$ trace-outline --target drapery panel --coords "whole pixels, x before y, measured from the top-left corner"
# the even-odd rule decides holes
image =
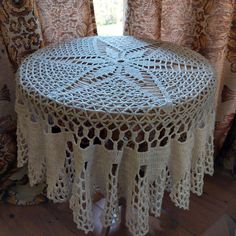
[[[234,128],[232,126],[236,111],[236,2],[233,0],[174,0],[126,0],[125,5],[125,34],[137,36],[143,38],[147,38],[159,39],[172,42],[189,47],[205,56],[215,67],[218,77],[218,87],[216,97],[216,101],[217,113],[215,131],[215,151],[216,155],[222,154],[221,149],[229,131]],[[236,142],[227,140],[231,145],[231,150],[226,152],[224,162],[228,168],[233,169],[234,157],[232,150]],[[236,136],[230,136],[232,140]]]
[[[92,0],[36,0],[37,5],[41,24],[44,41],[46,45],[51,44],[57,43],[77,37],[96,35],[97,34],[93,4]]]
[[[32,204],[41,202],[46,200],[43,193],[45,185],[38,185],[34,187],[29,186],[26,168],[17,168],[16,161],[16,118],[14,110],[15,90],[15,86],[14,75],[18,67],[24,58],[38,49],[47,45],[59,43],[75,37],[93,35],[97,34],[92,0],[46,0],[42,1],[38,0],[0,0],[0,200],[2,200],[16,204]]]

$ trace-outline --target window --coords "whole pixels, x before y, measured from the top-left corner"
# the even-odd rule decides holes
[[[123,33],[123,0],[93,0],[94,4],[96,21],[97,25],[98,35],[122,35]]]

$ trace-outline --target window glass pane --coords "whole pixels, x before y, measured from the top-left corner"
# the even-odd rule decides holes
[[[93,0],[94,4],[96,20],[97,25],[98,35],[122,35],[123,33],[123,0]]]

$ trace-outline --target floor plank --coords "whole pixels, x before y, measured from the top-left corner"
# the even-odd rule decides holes
[[[201,235],[211,225],[219,219],[222,215],[227,214],[236,219],[236,180],[223,172],[217,171],[213,177],[206,177],[205,182],[204,191],[203,195],[199,197],[193,194],[191,195],[190,204],[190,211],[183,210],[175,207],[166,193],[163,202],[163,212],[159,220],[150,216],[150,231],[147,236],[186,236]],[[48,203],[35,206],[30,206],[22,207],[10,205],[0,205],[0,236],[76,236],[85,236],[85,233],[77,229],[76,225],[73,221],[72,213],[67,203],[59,204]],[[102,199],[94,205],[93,214],[95,225],[94,233],[89,233],[88,236],[104,236],[104,232],[100,220],[105,201]],[[123,222],[122,226],[116,225],[112,226],[110,230],[109,236],[132,236]]]
[[[7,223],[12,233],[7,232],[3,232],[1,227],[1,235],[18,235],[31,236],[35,235],[40,236],[55,235],[59,236],[70,235],[76,235],[66,228],[66,226],[59,221],[45,209],[42,205],[36,206],[28,206],[24,207],[8,205],[1,205],[0,212],[0,217],[1,221]]]

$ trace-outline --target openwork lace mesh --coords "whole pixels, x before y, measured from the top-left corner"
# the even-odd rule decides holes
[[[70,205],[73,210],[74,219],[79,228],[87,232],[93,230],[92,213],[92,196],[97,189],[104,194],[106,201],[102,221],[105,227],[111,225],[114,220],[119,220],[118,197],[125,197],[127,206],[126,223],[132,233],[138,236],[148,233],[148,217],[150,212],[158,217],[161,211],[162,200],[164,191],[168,190],[175,205],[187,209],[189,205],[190,190],[200,196],[203,186],[204,173],[213,174],[213,143],[215,74],[206,59],[191,50],[165,42],[138,39],[127,36],[125,37],[96,37],[82,38],[59,45],[39,50],[24,61],[17,74],[17,97],[16,110],[18,114],[18,163],[20,167],[28,162],[29,176],[32,185],[44,181],[48,183],[48,197],[56,202],[70,201]]]

